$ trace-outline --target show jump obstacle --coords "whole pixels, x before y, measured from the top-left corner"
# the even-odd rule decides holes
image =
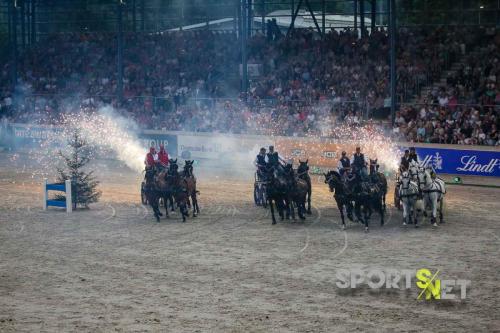
[[[43,192],[44,196],[43,205],[43,209],[46,210],[48,206],[60,207],[65,208],[68,213],[72,212],[72,197],[71,180],[66,180],[65,183],[56,183],[48,184],[46,179],[44,179],[43,184]],[[48,191],[56,191],[65,192],[65,200],[48,200]]]

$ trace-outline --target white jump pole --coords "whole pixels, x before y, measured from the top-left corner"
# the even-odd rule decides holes
[[[47,210],[48,190],[47,192],[47,178],[44,178],[43,182],[42,182],[43,200],[43,210]]]
[[[71,179],[70,181],[69,179],[65,181],[66,203],[66,209],[67,213],[71,213],[72,211],[73,204],[72,203],[72,192]]]

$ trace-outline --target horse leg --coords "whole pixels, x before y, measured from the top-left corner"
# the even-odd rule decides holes
[[[381,226],[384,226],[385,220],[384,222],[384,217],[385,211],[382,199],[381,197],[377,202],[379,206],[378,208],[379,210],[381,221],[380,219]]]
[[[160,213],[161,215],[159,208],[159,200],[158,198],[154,198],[153,200],[148,199],[153,210],[154,216],[156,218],[157,222],[160,222]]]
[[[198,216],[195,214],[197,213],[196,206],[197,208],[197,203],[196,194],[194,193],[191,194],[192,206],[193,212],[192,216],[194,217]]]
[[[174,199],[173,195],[169,195],[168,199],[169,199],[171,210],[173,213],[175,210],[174,203]],[[168,206],[165,203],[166,207]]]
[[[432,209],[432,219],[431,217],[432,224],[433,226],[437,226],[437,220],[436,222],[437,212],[437,196],[433,196],[431,199]]]
[[[311,215],[312,214],[311,207],[311,199],[312,189],[312,185],[309,183],[307,195],[307,214]]]
[[[443,205],[444,197],[442,194],[441,197],[439,201],[439,213],[440,223],[444,223],[443,210]]]
[[[276,222],[274,210],[273,200],[270,198],[268,198],[268,202],[270,207],[272,218],[272,223],[273,225],[277,223]]]
[[[297,205],[298,215],[301,220],[304,220],[305,218],[304,214],[306,213],[306,198],[304,197],[305,198],[300,198],[302,199],[296,202]]]
[[[402,201],[403,205],[403,226],[406,226],[407,222],[406,224],[407,219],[408,209],[408,205],[405,197]]]
[[[347,215],[348,218],[352,221],[353,221],[353,209],[352,204],[349,200],[344,203],[346,207]]]
[[[194,198],[193,199],[197,214],[201,213],[200,212],[200,211],[197,199],[197,194],[195,190],[194,194]]]
[[[340,202],[337,202],[337,206],[339,210],[342,222],[342,229],[345,230],[346,226],[345,221],[343,209],[343,204],[339,203]]]
[[[369,205],[365,204],[363,206],[364,220],[365,228],[365,232],[368,232],[369,230],[369,214],[368,216]]]

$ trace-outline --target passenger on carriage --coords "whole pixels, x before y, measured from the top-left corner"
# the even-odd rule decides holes
[[[265,172],[267,167],[266,156],[266,150],[265,148],[261,148],[254,161],[254,165],[256,166],[258,179],[260,180],[264,180],[265,178]]]
[[[340,160],[339,160],[337,168],[339,173],[344,179],[344,181],[351,169],[351,162],[347,156],[345,151],[342,151]]]
[[[401,173],[409,169],[410,159],[410,154],[409,150],[405,150],[404,154],[401,158],[400,164],[400,168],[399,169]]]
[[[418,158],[418,154],[417,156],[415,147],[410,147],[409,155],[408,160],[409,164],[411,161],[415,161],[417,164],[419,163]]]
[[[158,159],[156,162],[156,166],[160,169],[167,169],[169,161],[169,157],[168,153],[165,149],[163,144],[160,145],[160,150],[158,153]]]
[[[145,164],[146,170],[148,170],[155,167],[156,164],[158,160],[158,155],[155,148],[152,146],[146,156],[145,160]]]

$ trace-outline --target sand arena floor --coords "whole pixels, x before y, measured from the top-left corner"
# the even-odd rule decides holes
[[[0,332],[48,332],[59,331],[104,332],[117,331],[141,331],[316,332],[378,331],[385,332],[421,331],[446,332],[483,332],[500,330],[500,217],[500,189],[459,186],[451,186],[447,196],[446,223],[435,230],[425,221],[419,229],[401,227],[401,213],[392,207],[392,192],[387,196],[389,204],[386,226],[381,228],[375,215],[370,233],[365,233],[361,225],[349,222],[346,232],[341,230],[339,213],[325,184],[318,182],[313,185],[313,213],[305,222],[285,221],[272,226],[268,211],[254,206],[252,196],[253,174],[239,175],[223,170],[197,170],[200,197],[201,215],[182,224],[178,212],[156,224],[149,208],[140,204],[139,191],[140,177],[115,164],[102,162],[97,173],[102,182],[103,200],[89,209],[67,214],[56,209],[42,212],[40,178],[31,176],[31,168],[3,153],[0,157]],[[372,291],[365,287],[346,292],[335,286],[335,272],[341,268],[382,268],[415,269],[424,267],[440,270],[441,278],[471,280],[467,299],[460,301],[417,301],[418,288],[410,291]]]

